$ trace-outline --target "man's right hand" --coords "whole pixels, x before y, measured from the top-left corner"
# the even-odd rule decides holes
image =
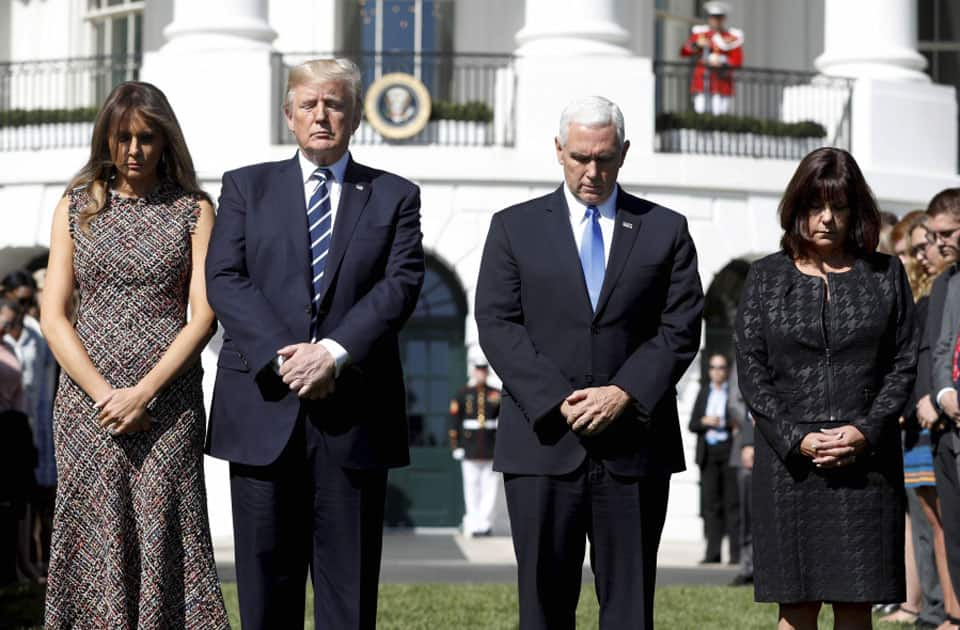
[[[752,470],[754,466],[754,446],[748,445],[741,448],[741,467],[748,470]]]
[[[956,423],[960,419],[960,405],[958,405],[958,398],[956,390],[947,390],[939,400],[941,407],[946,415]]]
[[[939,420],[939,413],[936,409],[931,401],[930,394],[923,396],[916,404],[917,414],[917,419],[922,429],[931,429]]]
[[[703,416],[701,421],[703,425],[711,428],[715,428],[720,426],[721,422],[718,417],[710,416]]]

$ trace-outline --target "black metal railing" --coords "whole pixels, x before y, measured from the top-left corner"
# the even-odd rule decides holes
[[[825,145],[849,149],[851,140],[850,106],[853,80],[802,72],[752,68],[740,68],[706,76],[707,88],[691,89],[695,79],[695,68],[691,63],[658,61],[654,64],[656,79],[655,107],[656,125],[655,149],[660,152],[711,154],[797,160],[813,149]],[[715,100],[702,92],[711,92],[709,80],[724,81],[730,78],[734,92],[726,99]]]
[[[97,57],[0,63],[0,151],[12,151],[75,147],[89,145],[93,121],[100,105],[111,89],[120,82],[138,78],[141,61],[139,56],[122,57],[103,56]]]
[[[287,75],[290,68],[307,60],[334,56],[350,58],[361,68],[363,92],[377,79],[385,74],[397,72],[413,75],[423,83],[432,98],[432,116],[425,129],[413,137],[403,140],[386,140],[365,119],[351,141],[355,144],[383,144],[388,143],[426,145],[430,144],[468,146],[512,146],[514,137],[514,84],[513,57],[506,55],[455,53],[404,53],[342,52],[338,53],[278,53],[273,56],[275,119],[273,138],[275,144],[286,144],[294,142],[283,115]]]

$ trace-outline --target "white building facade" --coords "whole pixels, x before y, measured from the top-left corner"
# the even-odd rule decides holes
[[[43,248],[48,244],[52,212],[68,181],[87,158],[91,113],[115,82],[136,78],[154,83],[168,95],[182,125],[204,187],[216,198],[222,172],[250,163],[292,157],[295,149],[279,110],[286,67],[305,58],[341,53],[360,62],[366,85],[390,70],[411,74],[427,85],[437,114],[424,131],[408,141],[387,141],[365,122],[351,149],[356,160],[401,174],[421,185],[424,243],[430,257],[425,293],[403,340],[410,398],[415,466],[390,478],[408,499],[388,511],[389,525],[454,525],[458,487],[444,442],[444,417],[449,398],[466,377],[466,355],[478,339],[471,307],[482,247],[492,212],[553,189],[563,180],[552,146],[561,108],[574,97],[599,93],[617,102],[624,111],[631,148],[619,182],[627,190],[685,214],[697,246],[705,292],[732,261],[751,259],[778,248],[777,202],[800,156],[817,145],[832,144],[852,150],[884,209],[899,213],[924,206],[939,189],[958,185],[956,86],[934,82],[929,74],[949,76],[960,26],[928,7],[951,3],[913,0],[732,0],[729,22],[745,31],[745,68],[738,72],[733,115],[745,126],[733,131],[689,125],[689,68],[677,56],[701,7],[689,0],[0,0],[0,248]],[[701,539],[693,436],[685,432],[691,469],[674,477],[665,539]],[[227,542],[231,533],[226,465],[207,459],[213,538]],[[730,301],[719,282],[711,293],[705,339],[709,350],[730,351]],[[680,386],[681,422],[685,423],[701,377],[697,362]],[[931,19],[953,33],[953,40],[922,43]],[[216,341],[204,356],[208,380],[214,374]],[[756,121],[775,121],[780,131],[768,133]],[[816,133],[799,131],[801,122],[815,123]],[[447,497],[433,504],[425,495]]]

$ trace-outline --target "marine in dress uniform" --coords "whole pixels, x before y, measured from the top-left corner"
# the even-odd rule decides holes
[[[729,9],[725,2],[708,2],[703,6],[708,16],[708,24],[693,26],[690,36],[679,53],[684,57],[698,57],[689,90],[693,96],[694,108],[697,113],[709,113],[717,115],[729,113],[734,91],[734,76],[733,69],[742,66],[744,34],[741,30],[734,28],[726,28],[725,22]]]
[[[455,399],[451,401],[449,437],[454,458],[461,461],[465,504],[463,531],[468,536],[485,536],[491,533],[499,476],[493,469],[493,458],[500,404],[500,391],[487,385],[488,367],[484,362],[477,362],[474,367],[472,381],[459,390]]]

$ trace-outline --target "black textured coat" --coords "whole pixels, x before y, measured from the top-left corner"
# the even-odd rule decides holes
[[[755,587],[756,600],[786,603],[810,601],[867,602],[904,601],[903,547],[903,472],[898,420],[915,378],[917,344],[911,294],[900,260],[877,253],[857,260],[850,272],[829,275],[829,301],[824,280],[801,273],[783,251],[753,263],[744,290],[736,327],[737,355],[741,391],[756,420],[755,465],[753,478]],[[867,439],[868,446],[852,465],[834,469],[820,469],[798,451],[801,440],[808,432],[848,424],[855,425]]]

